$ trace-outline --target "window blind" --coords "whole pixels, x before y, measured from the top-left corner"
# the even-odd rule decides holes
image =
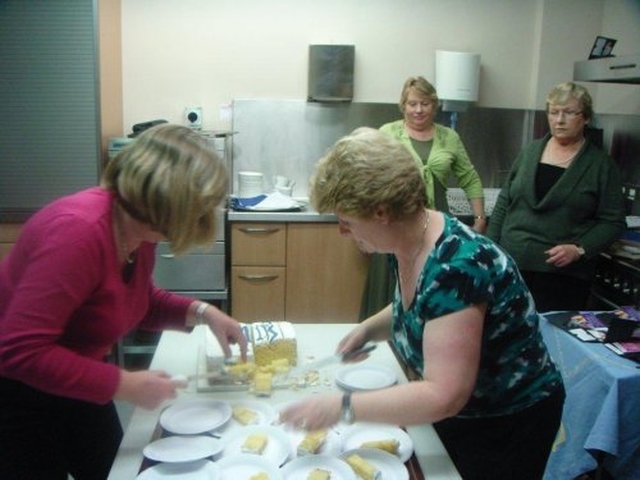
[[[99,141],[100,137],[97,41],[97,0],[67,0],[61,1],[39,0],[0,0],[0,221],[20,221],[53,199],[97,184],[100,164]]]

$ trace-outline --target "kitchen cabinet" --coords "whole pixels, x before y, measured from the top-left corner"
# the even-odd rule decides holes
[[[280,320],[285,318],[286,248],[287,225],[283,223],[234,223],[231,227],[231,315],[238,320],[247,322],[259,320]]]
[[[309,222],[232,222],[231,228],[231,315],[239,321],[284,320],[296,323],[315,323],[319,322],[336,323],[357,322],[362,292],[368,268],[368,257],[361,253],[352,241],[341,236],[335,223]]]
[[[294,322],[317,323],[321,322],[334,323],[352,323],[358,321],[361,299],[369,263],[368,257],[360,252],[352,240],[341,235],[335,223],[289,223],[287,231],[287,254],[286,319]]]

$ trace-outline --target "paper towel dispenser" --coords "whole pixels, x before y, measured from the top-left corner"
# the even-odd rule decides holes
[[[307,101],[318,102],[350,102],[353,98],[353,86],[355,51],[355,45],[309,45],[308,93]]]
[[[617,83],[640,84],[640,55],[625,55],[627,56],[607,57],[575,62],[574,65],[573,77],[574,81]]]

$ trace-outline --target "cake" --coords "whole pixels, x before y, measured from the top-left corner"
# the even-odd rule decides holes
[[[266,366],[270,365],[274,362],[286,359],[291,367],[297,365],[297,344],[295,332],[293,326],[290,322],[280,322],[258,322],[251,324],[251,339],[255,363],[259,366]]]
[[[272,380],[273,376],[271,372],[266,371],[262,371],[258,370],[254,376],[253,385],[253,389],[255,394],[261,396],[270,396],[272,391]]]
[[[384,439],[382,440],[365,441],[361,444],[360,448],[371,448],[383,450],[394,455],[398,455],[399,445],[399,441],[396,439]]]
[[[381,480],[381,473],[377,468],[357,454],[353,454],[348,456],[345,460],[356,474],[359,477],[364,480]]]
[[[242,446],[242,453],[262,454],[267,444],[268,438],[266,434],[255,433],[248,436],[245,440]]]
[[[248,425],[257,423],[259,418],[257,413],[254,411],[239,405],[232,408],[232,415],[233,419],[245,426]]]
[[[315,431],[308,432],[298,445],[297,448],[297,454],[301,456],[316,454],[323,444],[327,436],[327,430],[317,430]]]
[[[249,480],[269,480],[269,477],[267,473],[265,472],[260,472],[256,474],[249,477]]]
[[[310,472],[307,478],[307,480],[330,480],[331,476],[331,475],[330,471],[325,470],[317,468]]]

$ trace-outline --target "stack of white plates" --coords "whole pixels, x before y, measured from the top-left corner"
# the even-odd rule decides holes
[[[263,194],[264,191],[263,186],[263,174],[259,172],[247,171],[242,171],[238,173],[238,196],[241,198],[245,198],[254,197]]]

